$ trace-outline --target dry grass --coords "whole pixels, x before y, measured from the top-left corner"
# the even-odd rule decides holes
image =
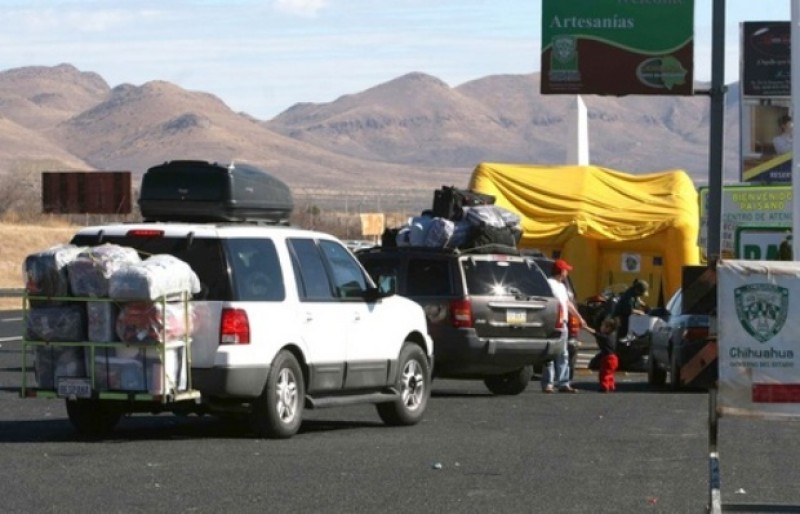
[[[45,225],[29,225],[0,221],[0,288],[20,288],[24,286],[23,269],[24,261],[27,255],[46,249],[57,244],[67,243],[76,230],[75,226],[68,225],[62,222],[53,221]],[[21,309],[21,298],[0,298],[0,310]]]

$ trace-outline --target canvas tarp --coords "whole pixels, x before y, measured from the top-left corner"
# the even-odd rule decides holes
[[[680,287],[682,266],[699,264],[698,232],[699,228],[698,195],[692,180],[684,171],[678,170],[636,175],[594,166],[551,166],[524,164],[480,163],[474,171],[469,184],[470,189],[496,196],[496,204],[521,214],[523,234],[519,247],[540,250],[552,256],[559,255],[576,266],[572,276],[578,294],[587,296],[598,292],[605,286],[629,283],[634,278],[643,278],[651,284],[651,289],[667,298]]]

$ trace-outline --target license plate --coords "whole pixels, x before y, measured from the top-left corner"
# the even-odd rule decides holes
[[[526,311],[521,309],[508,309],[506,312],[506,320],[508,324],[516,325],[526,323]]]
[[[59,397],[72,398],[90,398],[92,393],[91,382],[89,378],[62,378],[58,380],[57,389],[57,393]]]

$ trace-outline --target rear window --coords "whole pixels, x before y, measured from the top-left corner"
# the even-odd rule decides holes
[[[498,260],[482,260],[464,259],[462,263],[469,294],[480,295],[499,295],[552,296],[552,292],[545,276],[537,265],[532,261]]]
[[[226,301],[232,299],[231,286],[228,279],[229,273],[224,251],[220,239],[190,238],[138,237],[122,237],[104,236],[100,242],[97,237],[91,236],[76,235],[71,242],[79,246],[93,246],[106,243],[115,244],[136,249],[143,259],[155,254],[170,254],[188,263],[198,276],[201,284],[201,292],[195,295],[195,299],[215,301]]]

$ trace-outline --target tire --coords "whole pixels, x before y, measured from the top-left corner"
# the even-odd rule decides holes
[[[112,432],[119,422],[123,413],[106,402],[96,400],[82,399],[76,400],[66,400],[66,407],[68,418],[70,422],[78,434],[89,437],[100,437],[108,434]]]
[[[652,387],[663,387],[666,382],[666,370],[660,367],[659,366],[653,354],[652,347],[649,353],[647,368],[647,372],[648,384]]]
[[[673,347],[670,356],[670,388],[674,391],[678,391],[681,387],[680,364],[678,357],[679,352],[680,351]]]
[[[518,370],[506,374],[484,378],[484,383],[489,390],[494,394],[499,395],[517,395],[521,393],[525,390],[533,375],[533,370],[532,366],[526,366]]]
[[[252,417],[255,430],[258,436],[263,438],[282,439],[289,438],[297,433],[301,425],[304,408],[305,396],[305,388],[303,374],[297,359],[291,352],[285,350],[278,353],[272,364],[264,389],[260,397],[253,403]]]
[[[431,372],[427,357],[420,347],[412,343],[406,343],[402,348],[399,358],[398,375],[395,383],[400,396],[394,401],[376,404],[378,415],[385,424],[392,426],[413,425],[420,421],[425,411],[431,390]]]

